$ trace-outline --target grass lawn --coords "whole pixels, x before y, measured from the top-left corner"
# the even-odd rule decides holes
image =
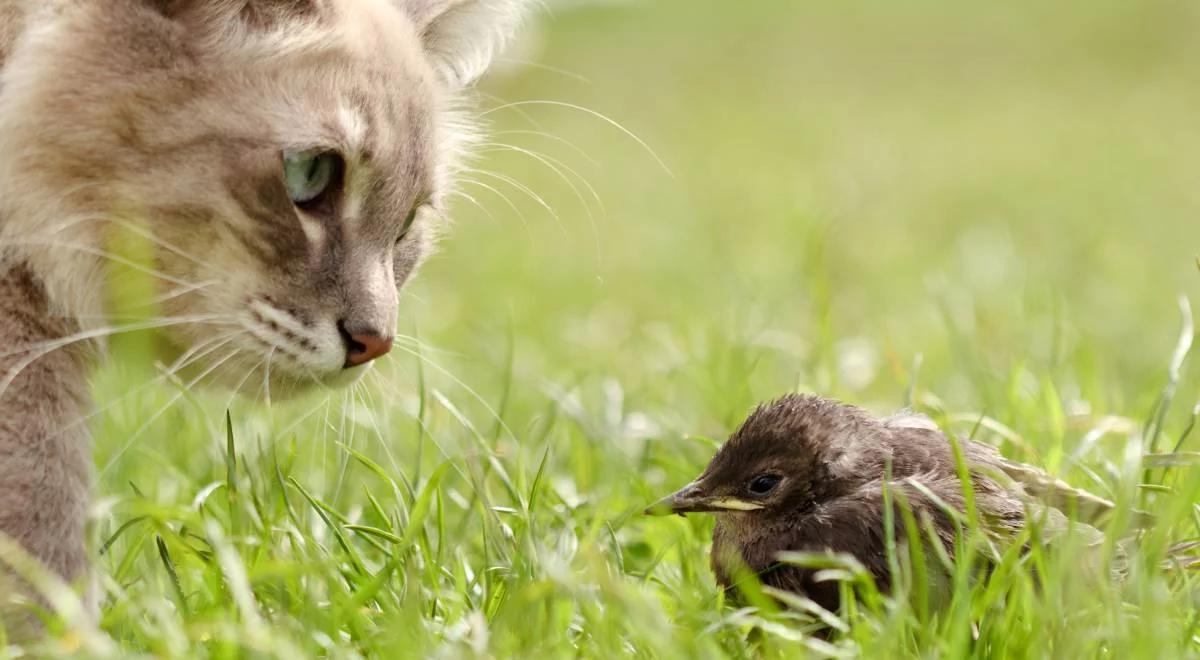
[[[1183,658],[1200,656],[1200,572],[1165,571],[1159,564],[1166,543],[1200,536],[1200,466],[1145,469],[1142,453],[1200,452],[1200,433],[1188,436],[1200,381],[1180,300],[1197,296],[1200,241],[1200,5],[1175,0],[962,2],[656,0],[558,8],[482,89],[493,136],[456,205],[455,226],[403,300],[401,329],[411,337],[352,390],[266,406],[164,381],[139,389],[136,371],[118,364],[98,375],[96,542],[104,605],[100,631],[62,631],[40,654],[174,657],[755,657],[759,656]],[[1121,583],[1094,578],[1113,547],[1010,556],[989,580],[961,573],[952,604],[934,611],[907,597],[864,604],[836,621],[834,635],[810,639],[808,618],[726,604],[708,569],[709,518],[643,518],[642,507],[690,480],[755,402],[792,390],[819,392],[884,413],[912,404],[955,433],[970,435],[1116,501],[1154,511],[1159,522],[1131,551],[1129,574]]]

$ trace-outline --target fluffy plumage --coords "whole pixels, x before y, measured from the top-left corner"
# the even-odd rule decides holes
[[[814,570],[778,563],[780,552],[834,552],[852,554],[885,589],[891,581],[886,552],[885,485],[893,498],[905,500],[919,520],[929,520],[937,533],[937,541],[952,553],[956,531],[945,504],[961,513],[965,506],[951,443],[928,418],[906,413],[881,420],[856,407],[814,396],[790,395],[759,407],[725,443],[701,475],[692,483],[648,509],[646,513],[710,512],[716,514],[711,563],[719,583],[729,588],[748,571],[757,575],[766,586],[803,594],[831,611],[839,607],[837,583],[817,581]],[[965,440],[960,444],[971,475],[977,509],[990,534],[1000,541],[1013,536],[1023,527],[1030,507],[1057,506],[1093,514],[1112,508],[1109,502],[1065,484],[1032,467],[1005,459],[991,447]],[[897,511],[893,533],[902,545],[905,537]],[[1066,520],[1060,511],[1045,508],[1059,521]]]

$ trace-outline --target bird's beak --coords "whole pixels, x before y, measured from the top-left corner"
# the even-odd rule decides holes
[[[665,497],[645,509],[644,514],[659,516],[674,514],[682,515],[691,512],[752,511],[764,508],[761,504],[733,497],[708,495],[697,483],[693,482],[675,493]]]

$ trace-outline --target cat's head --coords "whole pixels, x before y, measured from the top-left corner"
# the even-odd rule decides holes
[[[84,321],[120,324],[106,307],[103,280],[121,240],[134,236],[149,246],[149,259],[134,266],[154,277],[166,335],[184,356],[214,368],[213,378],[227,382],[263,371],[279,387],[344,381],[389,347],[397,323],[397,293],[426,255],[460,156],[471,134],[456,106],[459,91],[483,71],[516,25],[522,0],[110,0],[103,2],[48,2],[25,18],[24,35],[7,49],[0,105],[0,237],[10,257],[24,259],[42,279],[57,308]]]

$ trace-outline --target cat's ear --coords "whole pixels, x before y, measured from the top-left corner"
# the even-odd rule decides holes
[[[439,73],[449,85],[463,86],[471,83],[484,73],[512,36],[524,15],[531,0],[393,0],[414,22],[422,39],[424,48],[429,55]]]

